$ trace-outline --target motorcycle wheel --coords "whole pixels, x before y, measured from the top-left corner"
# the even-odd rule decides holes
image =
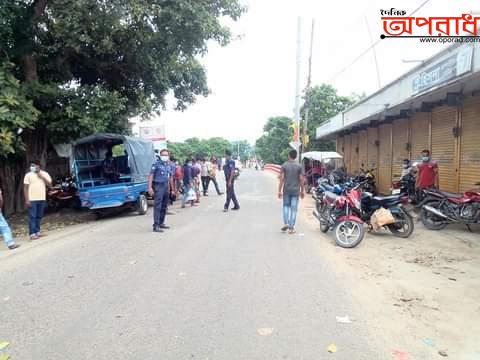
[[[357,246],[363,240],[365,231],[363,224],[353,221],[349,220],[345,220],[337,224],[334,231],[335,235],[335,240],[337,245],[343,248],[353,248]]]
[[[413,233],[414,229],[414,223],[412,218],[409,214],[402,210],[398,215],[398,213],[392,214],[395,218],[396,222],[388,225],[389,229],[394,236],[402,238],[407,238]]]
[[[436,231],[444,229],[447,225],[447,224],[443,219],[428,211],[427,211],[423,208],[422,207],[421,214],[421,218],[422,222],[427,229],[432,230],[436,230]],[[438,209],[441,202],[437,201],[431,201],[433,202],[428,202],[424,205],[428,205],[434,207]]]
[[[319,219],[320,225],[320,231],[323,233],[329,232],[328,231],[330,227],[328,221],[328,220],[330,216],[329,212],[326,208],[325,210],[319,211],[320,215],[320,221]]]

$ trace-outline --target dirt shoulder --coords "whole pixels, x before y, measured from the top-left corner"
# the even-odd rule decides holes
[[[469,360],[480,359],[480,305],[478,299],[480,299],[480,227],[473,234],[463,227],[451,227],[439,232],[430,231],[424,228],[420,222],[416,221],[414,234],[408,239],[395,238],[389,232],[367,233],[363,241],[357,248],[348,250],[335,246],[332,232],[325,235],[318,230],[319,250],[350,288],[354,297],[368,313],[365,317],[369,326],[380,338],[384,338],[388,347],[392,349],[392,359],[404,359],[400,355],[394,356],[393,351],[405,352],[409,355],[408,359],[432,359],[443,358],[446,353],[450,359]],[[319,230],[318,222],[311,213],[314,207],[314,199],[308,198],[303,203],[301,210],[309,226]],[[443,356],[438,352],[444,352]]]

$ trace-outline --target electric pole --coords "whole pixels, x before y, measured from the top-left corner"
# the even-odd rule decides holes
[[[297,37],[296,76],[295,101],[294,115],[294,119],[295,127],[293,143],[294,143],[294,147],[299,154],[300,151],[300,140],[299,136],[300,126],[300,105],[301,95],[300,91],[301,63],[301,35],[302,21],[301,17],[298,17],[297,24]],[[300,163],[300,156],[298,156],[298,160]]]
[[[306,104],[304,125],[303,132],[303,142],[302,153],[309,140],[308,138],[308,132],[309,110],[309,100],[311,85],[312,67],[313,49],[314,37],[315,25],[315,21],[313,18],[312,21],[311,35],[310,44],[310,49],[308,64],[308,74],[306,90]],[[300,153],[299,156],[300,159]]]

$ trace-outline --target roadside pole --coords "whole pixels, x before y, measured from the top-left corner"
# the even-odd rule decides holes
[[[298,17],[297,22],[297,37],[296,75],[295,101],[294,116],[294,121],[296,129],[296,134],[293,139],[294,147],[298,153],[298,162],[301,163],[300,156],[301,144],[299,135],[300,127],[300,105],[301,95],[300,91],[301,63],[301,39],[302,21],[301,17]]]
[[[315,21],[313,18],[312,20],[311,36],[310,43],[310,51],[308,63],[308,74],[306,90],[306,99],[307,107],[306,107],[304,124],[303,133],[303,137],[301,143],[303,144],[302,151],[308,145],[309,138],[307,142],[308,131],[309,111],[309,100],[311,85],[312,68],[313,46],[314,41]],[[301,157],[299,153],[299,158]]]

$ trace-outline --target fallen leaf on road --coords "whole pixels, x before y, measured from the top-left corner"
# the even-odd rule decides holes
[[[395,360],[410,360],[410,357],[408,353],[395,350],[393,353]]]
[[[133,260],[129,262],[130,265],[134,265],[138,262],[135,260]]]
[[[76,276],[73,275],[68,275],[67,278],[72,279]]]
[[[457,279],[455,278],[449,278],[451,277],[447,278],[452,281],[457,281]]]
[[[401,298],[399,299],[403,302],[410,302],[414,300],[414,298]]]
[[[352,322],[349,318],[348,316],[340,317],[342,316],[336,316],[336,319],[337,323],[348,324],[352,323]]]
[[[9,355],[0,355],[0,360],[9,360],[11,359]]]
[[[335,353],[337,352],[337,348],[335,344],[331,344],[327,349],[329,353]]]
[[[0,351],[5,350],[10,344],[9,342],[5,341],[0,341]]]
[[[273,334],[274,330],[274,328],[259,328],[258,330],[257,328],[257,333],[262,336],[269,336]]]
[[[32,281],[25,281],[27,282],[23,282],[22,285],[25,286],[30,286],[34,284]]]
[[[448,357],[448,354],[446,350],[441,350],[437,353],[440,353],[438,354],[444,357]]]

